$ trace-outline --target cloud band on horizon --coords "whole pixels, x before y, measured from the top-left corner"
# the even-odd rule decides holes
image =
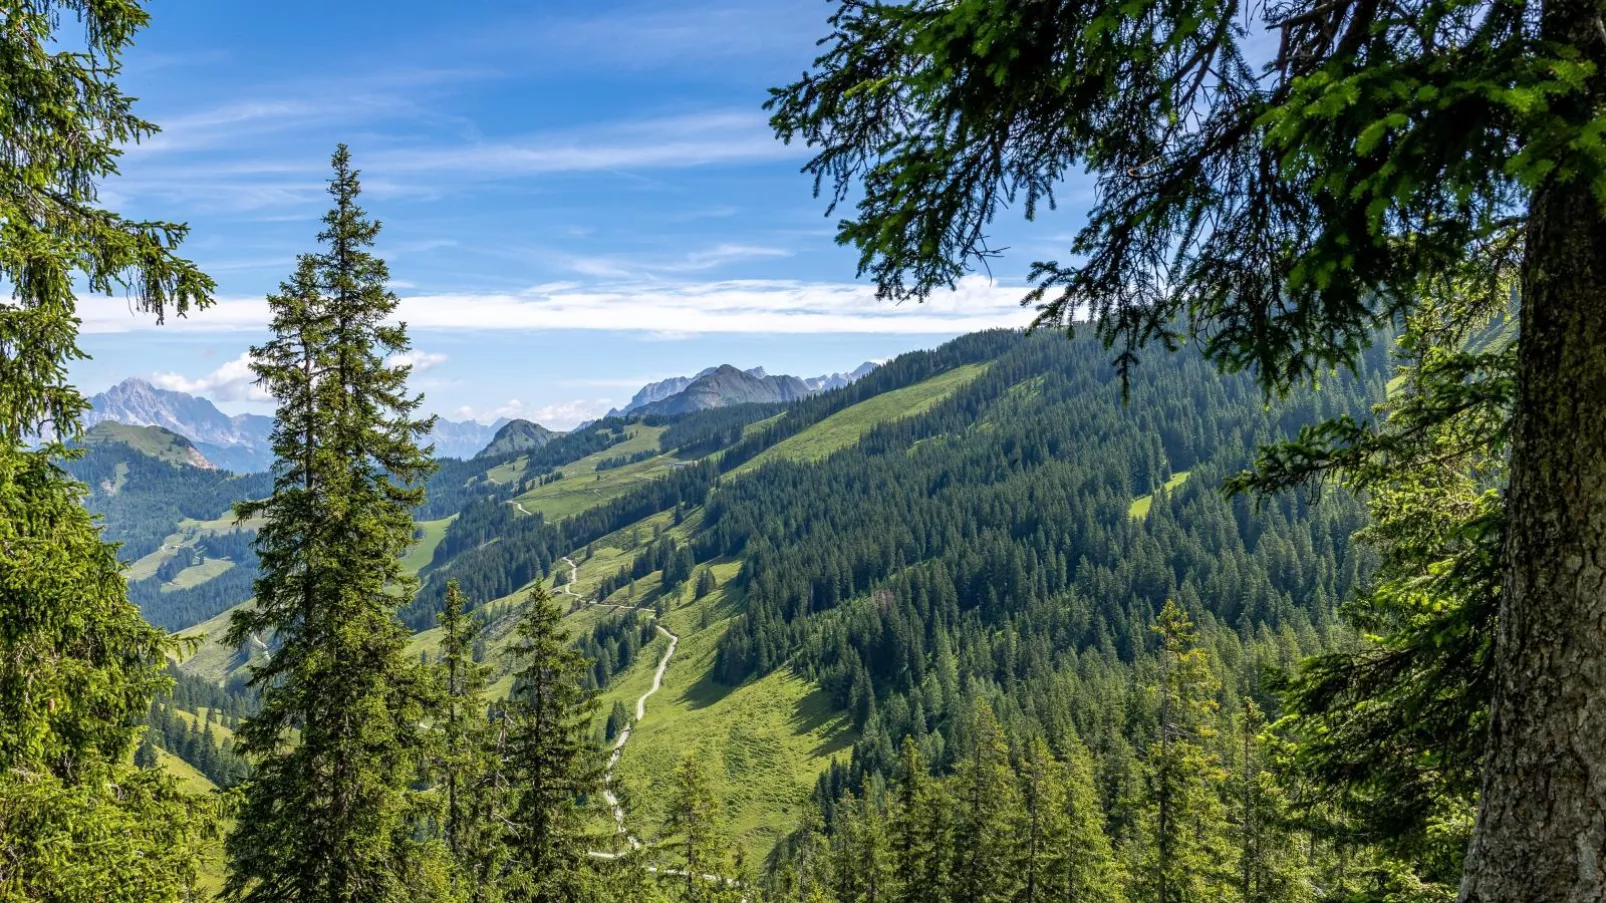
[[[1033,313],[1019,305],[1026,290],[1019,286],[1001,286],[980,276],[962,278],[955,290],[934,295],[923,304],[895,305],[876,300],[871,286],[778,280],[736,280],[675,285],[652,284],[597,286],[551,284],[513,293],[481,292],[404,296],[396,317],[416,330],[577,330],[632,331],[674,335],[753,333],[776,334],[896,333],[901,334],[955,334],[999,327],[1012,328],[1027,326]],[[158,328],[149,318],[138,316],[119,300],[96,297],[79,300],[84,333],[118,333],[160,328],[207,332],[252,332],[266,329],[269,318],[265,299],[222,300],[211,309]]]

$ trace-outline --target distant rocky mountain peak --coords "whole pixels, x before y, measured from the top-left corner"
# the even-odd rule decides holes
[[[274,418],[256,413],[224,414],[208,399],[158,387],[143,378],[131,377],[90,398],[91,409],[83,416],[86,429],[107,422],[140,427],[159,427],[191,441],[204,459],[217,467],[241,473],[260,472],[270,469],[273,459],[270,439]],[[439,419],[427,440],[434,445],[436,456],[468,458],[489,443],[506,420],[488,425]]]
[[[848,385],[874,370],[878,364],[867,362],[850,372],[803,378],[786,375],[770,375],[763,366],[743,370],[729,364],[708,368],[691,377],[676,377],[644,385],[624,408],[610,411],[607,416],[622,416],[630,414],[672,414],[745,403],[785,403]]]

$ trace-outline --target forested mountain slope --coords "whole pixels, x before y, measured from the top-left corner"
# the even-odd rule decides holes
[[[654,619],[681,638],[673,660],[615,773],[635,831],[649,836],[666,812],[669,776],[682,754],[697,751],[729,815],[728,831],[761,856],[795,824],[813,796],[828,812],[843,792],[892,775],[900,740],[909,735],[937,768],[950,768],[966,745],[975,704],[986,699],[1012,737],[1081,738],[1092,748],[1102,796],[1115,827],[1132,822],[1136,773],[1155,713],[1143,689],[1154,667],[1152,624],[1163,602],[1173,598],[1195,619],[1219,669],[1224,702],[1252,697],[1269,710],[1275,701],[1258,688],[1260,666],[1281,667],[1342,640],[1334,606],[1370,573],[1370,556],[1348,539],[1364,520],[1361,506],[1342,493],[1285,498],[1258,511],[1217,491],[1224,477],[1246,466],[1255,448],[1336,413],[1361,413],[1383,396],[1388,375],[1384,350],[1315,391],[1268,401],[1247,377],[1222,376],[1192,353],[1153,357],[1123,387],[1095,343],[998,331],[962,337],[935,350],[901,356],[849,386],[788,405],[747,404],[682,414],[610,418],[528,450],[442,464],[420,517],[422,542],[407,559],[425,584],[401,617],[416,633],[411,654],[430,654],[439,640],[434,621],[447,580],[456,578],[490,625],[483,655],[496,662],[526,588],[545,580],[573,602],[569,632],[592,659],[605,714],[635,706],[667,647],[647,625]],[[183,667],[211,681],[237,676],[253,651],[215,648],[215,638]]]
[[[249,542],[254,525],[236,525],[228,512],[236,502],[265,495],[270,488],[266,474],[240,475],[196,464],[196,448],[189,440],[158,427],[133,427],[103,422],[86,433],[82,456],[65,464],[68,471],[87,486],[83,504],[104,519],[106,538],[122,544],[118,556],[129,565],[130,595],[150,622],[173,631],[202,621],[248,598],[257,563]]]
[[[1155,642],[1149,628],[1165,599],[1175,599],[1195,619],[1216,655],[1226,698],[1251,693],[1267,709],[1275,702],[1256,688],[1260,665],[1283,666],[1340,640],[1334,606],[1370,573],[1370,554],[1349,544],[1364,510],[1339,491],[1313,499],[1287,497],[1254,513],[1250,502],[1220,495],[1221,479],[1247,465],[1255,448],[1338,412],[1361,414],[1383,396],[1388,370],[1382,349],[1317,391],[1268,401],[1247,377],[1222,376],[1192,353],[1153,357],[1122,387],[1101,348],[1091,342],[1000,332],[966,336],[933,351],[903,356],[851,386],[785,407],[748,405],[601,427],[619,449],[659,443],[636,467],[656,468],[611,492],[571,496],[545,512],[519,502],[550,500],[543,487],[486,486],[444,529],[426,570],[426,586],[402,615],[426,649],[444,583],[452,577],[500,623],[532,581],[576,582],[571,628],[593,658],[606,706],[634,701],[659,661],[650,634],[633,645],[606,625],[627,614],[578,600],[652,609],[682,639],[664,685],[617,770],[643,831],[665,810],[668,772],[681,754],[698,749],[725,798],[735,833],[760,854],[797,818],[817,778],[824,803],[865,777],[892,773],[897,743],[907,734],[939,768],[954,763],[974,701],[988,699],[1013,736],[1083,737],[1094,749],[1108,804],[1119,814],[1154,715],[1142,691]],[[593,469],[578,486],[610,475]],[[512,482],[531,486],[528,469]]]

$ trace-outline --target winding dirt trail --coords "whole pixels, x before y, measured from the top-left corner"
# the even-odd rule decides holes
[[[618,832],[623,835],[632,848],[640,849],[643,843],[626,829],[624,809],[612,789],[614,770],[637,723],[646,718],[646,701],[661,689],[664,677],[672,657],[677,649],[680,637],[660,624],[655,624],[656,631],[669,639],[669,643],[658,663],[649,689],[637,699],[633,719],[618,734],[610,751],[604,774],[604,798],[616,824]],[[652,610],[647,606],[628,606],[605,603],[586,599],[571,588],[578,583],[578,564],[567,555],[561,558],[571,569],[569,582],[558,589],[560,593],[571,597],[583,604],[627,610]]]
[[[643,842],[626,828],[624,808],[613,790],[614,771],[637,724],[645,718],[647,700],[661,690],[667,669],[681,638],[660,623],[655,623],[655,630],[670,641],[656,667],[650,687],[636,701],[634,716],[630,723],[624,726],[616,737],[605,768],[603,797],[616,825],[616,829],[634,851],[644,848]],[[579,600],[582,604],[628,610],[653,610],[648,606],[632,606],[616,605],[585,599],[570,588],[578,582],[578,565],[567,555],[561,559],[571,567],[570,581],[560,591]],[[740,883],[736,879],[711,873],[693,875],[698,880],[734,886]],[[681,877],[689,876],[684,870],[647,865],[646,870],[651,874]],[[600,859],[618,859],[620,854],[603,851],[589,851],[588,856]],[[748,898],[744,895],[740,903],[748,903]]]
[[[678,646],[679,636],[660,625],[654,625],[659,633],[669,639],[669,643],[657,666],[650,688],[637,699],[634,719],[620,731],[611,750],[604,775],[605,783],[604,798],[614,818],[617,828],[633,849],[640,849],[643,843],[626,828],[624,810],[612,788],[614,770],[636,725],[646,717],[646,701],[661,689],[664,676],[670,661]]]

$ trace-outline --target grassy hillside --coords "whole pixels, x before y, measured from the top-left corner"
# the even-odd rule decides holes
[[[170,464],[209,469],[213,467],[188,439],[163,428],[154,426],[135,426],[106,421],[94,426],[83,435],[81,444],[90,447],[118,444],[125,445],[142,454]]]
[[[727,833],[743,845],[750,858],[761,857],[785,833],[795,827],[815,782],[834,756],[844,754],[855,737],[845,718],[832,708],[823,691],[788,672],[777,672],[733,689],[719,684],[712,676],[717,644],[734,612],[720,592],[669,612],[662,623],[682,638],[659,691],[647,702],[647,717],[639,723],[618,766],[617,777],[626,792],[627,820],[632,830],[644,838],[658,834],[670,802],[673,771],[686,754],[699,756],[713,791],[724,804]],[[659,641],[638,662],[627,677],[609,688],[602,701],[604,713],[619,698],[630,708],[647,687],[665,643]],[[732,577],[738,565],[715,566]]]
[[[223,574],[235,566],[233,562],[227,559],[207,559],[201,563],[185,568],[163,587],[164,592],[189,588],[200,585]]]
[[[416,576],[429,564],[447,529],[456,516],[432,521],[422,521],[417,524],[420,535],[418,540],[403,558],[403,567],[407,573]]]
[[[735,470],[733,474],[747,473],[773,460],[816,461],[857,443],[864,434],[876,425],[918,415],[927,411],[986,371],[987,364],[973,364],[960,367],[911,386],[883,393],[832,415],[769,448]]]
[[[561,467],[565,478],[533,489],[517,497],[515,501],[520,510],[531,514],[540,513],[550,521],[562,520],[618,497],[635,486],[668,472],[678,463],[673,457],[662,455],[624,466],[598,471],[598,464],[608,459],[656,449],[665,427],[636,424],[629,427],[630,439]],[[516,479],[510,472],[505,481]]]
[[[1136,519],[1146,518],[1151,509],[1154,499],[1153,493],[1134,499],[1129,508],[1129,515]],[[1170,493],[1186,483],[1190,475],[1189,471],[1184,470],[1171,475],[1163,485],[1165,493]]]
[[[203,795],[216,790],[216,785],[192,765],[175,755],[158,747],[156,751],[158,759],[158,766],[176,779],[180,790],[188,794]]]
[[[178,632],[176,636],[186,644],[182,653],[177,657],[180,670],[187,674],[218,682],[228,679],[242,663],[234,648],[226,645],[222,640],[228,631],[230,619],[235,609],[231,608],[206,621]]]

